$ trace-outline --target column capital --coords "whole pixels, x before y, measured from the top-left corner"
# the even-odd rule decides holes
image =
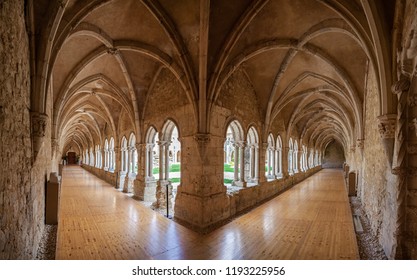
[[[365,148],[364,147],[364,143],[365,139],[357,139],[357,147],[361,149]]]
[[[410,87],[410,79],[407,77],[403,75],[402,75],[399,80],[392,85],[391,90],[394,93],[392,94],[397,94],[397,95],[408,91]]]
[[[46,127],[48,123],[49,119],[48,115],[41,113],[35,112],[31,112],[32,130],[32,135],[36,137],[44,137],[46,132]]]
[[[239,148],[243,148],[246,147],[246,141],[236,141],[235,144],[235,146]]]
[[[407,152],[410,154],[417,154],[417,144],[408,144],[407,148]]]
[[[378,127],[380,135],[382,139],[391,139],[395,138],[395,130],[396,126],[397,116],[396,114],[386,114],[388,115],[383,115],[378,117]]]

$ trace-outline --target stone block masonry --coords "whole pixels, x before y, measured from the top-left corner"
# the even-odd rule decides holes
[[[0,6],[0,134],[0,167],[0,259],[30,259],[35,257],[41,235],[44,227],[43,186],[45,174],[44,170],[40,173],[41,181],[35,188],[32,178],[32,173],[27,171],[32,170],[32,157],[30,129],[30,83],[29,46],[24,17],[24,0],[11,0],[9,1],[1,1]]]

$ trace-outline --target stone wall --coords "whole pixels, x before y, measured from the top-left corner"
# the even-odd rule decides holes
[[[370,222],[373,234],[377,236],[387,255],[389,257],[391,253],[394,240],[393,232],[395,231],[395,193],[392,192],[392,187],[395,183],[395,176],[392,175],[390,169],[382,142],[378,127],[379,106],[375,105],[380,103],[377,83],[374,71],[371,66],[367,78],[367,83],[364,118],[364,144],[363,151],[357,146],[355,153],[350,159],[357,162],[348,162],[351,167],[358,168],[359,174],[358,195],[361,199],[364,210]]]
[[[340,144],[334,141],[328,145],[324,153],[322,168],[342,168],[344,161],[345,163],[345,158],[343,148]]]
[[[39,154],[39,160],[32,169],[32,155],[30,129],[30,96],[29,49],[28,36],[26,32],[24,13],[24,0],[11,0],[0,2],[0,131],[0,167],[0,259],[30,259],[35,257],[39,242],[44,226],[44,184],[47,179],[44,160],[47,156],[50,143],[44,143],[43,147]]]
[[[178,80],[170,71],[169,69],[163,68],[159,74],[158,78],[148,94],[149,96],[146,104],[144,118],[144,130],[143,134],[146,135],[146,130],[152,125],[160,133],[165,122],[169,119],[174,120],[178,126],[180,137],[188,135],[193,135],[196,131],[196,123],[197,117],[191,104],[186,94]]]

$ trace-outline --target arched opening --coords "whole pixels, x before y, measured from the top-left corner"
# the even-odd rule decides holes
[[[247,138],[247,145],[245,153],[245,166],[246,180],[248,183],[257,184],[259,180],[259,140],[257,132],[254,127],[250,127],[248,131]]]
[[[226,155],[226,160],[224,160],[228,162],[224,165],[224,184],[227,186],[235,185],[233,186],[242,186],[246,185],[244,173],[244,148],[245,146],[242,127],[238,121],[234,119],[228,126],[226,132],[226,139],[224,144]]]
[[[272,134],[270,133],[268,137],[268,140],[267,144],[268,144],[265,157],[265,166],[266,178],[269,180],[273,180],[276,178],[274,173],[275,167],[275,147],[274,138]]]
[[[152,181],[152,182],[156,180],[155,175],[159,180],[159,151],[156,147],[156,143],[158,140],[158,133],[154,127],[150,127],[147,132],[146,135],[146,142],[145,165],[145,180],[148,182]],[[153,167],[156,166],[155,168]]]
[[[172,214],[174,209],[176,194],[181,181],[181,167],[179,162],[177,162],[174,156],[177,152],[181,150],[181,146],[179,140],[179,131],[176,125],[173,121],[169,120],[165,122],[165,123],[162,129],[161,138],[158,142],[159,150],[159,177],[156,195],[157,195],[157,199],[156,203],[158,208],[163,208],[168,207],[168,212]],[[169,201],[166,201],[167,197]]]
[[[280,136],[277,137],[276,145],[276,149],[275,172],[276,178],[282,178],[283,174],[282,169],[282,141]]]

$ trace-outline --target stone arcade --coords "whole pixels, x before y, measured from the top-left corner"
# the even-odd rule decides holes
[[[0,259],[30,259],[35,257],[44,228],[45,208],[45,185],[51,172],[58,172],[60,163],[74,154],[83,168],[154,208],[164,208],[168,197],[176,221],[197,231],[206,231],[290,187],[323,168],[341,168],[344,162],[347,172],[354,172],[357,178],[356,191],[375,234],[389,259],[417,259],[417,0],[411,0],[210,0],[93,0],[87,1],[7,0],[0,2],[0,250]]]

